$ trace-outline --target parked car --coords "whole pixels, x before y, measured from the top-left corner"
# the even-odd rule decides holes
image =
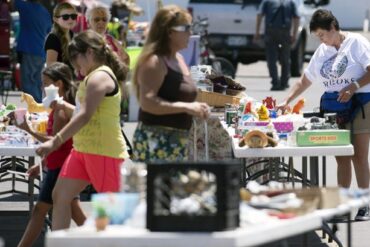
[[[265,59],[264,46],[263,41],[257,44],[253,42],[253,37],[255,33],[256,23],[256,17],[261,0],[190,0],[188,7],[194,18],[208,18],[209,25],[208,29],[209,35],[209,45],[216,55],[227,58],[235,65],[240,62],[245,64]],[[300,76],[302,72],[305,54],[312,54],[318,45],[318,40],[315,41],[309,31],[309,23],[312,13],[320,6],[328,5],[329,0],[295,0],[301,17],[297,41],[292,45],[291,62],[291,76]],[[265,33],[262,24],[261,34]]]

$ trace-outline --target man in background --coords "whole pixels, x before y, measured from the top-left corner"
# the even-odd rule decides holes
[[[290,76],[290,58],[291,44],[295,42],[299,24],[299,16],[295,2],[291,0],[263,0],[258,11],[256,23],[256,32],[254,38],[254,42],[258,42],[260,38],[260,27],[263,17],[265,17],[265,32],[264,36],[266,56],[267,63],[272,85],[271,90],[276,91],[285,89],[289,87],[288,83]],[[279,79],[278,75],[277,64],[278,58],[280,58],[281,68],[281,76]]]
[[[45,64],[45,56],[44,45],[45,39],[51,28],[52,23],[51,21],[51,17],[47,9],[36,0],[12,0],[13,9],[19,11],[20,23],[20,32],[17,41],[17,45],[18,59],[20,63],[21,77],[21,90],[26,93],[32,95],[37,102],[42,102],[42,91],[41,72]]]

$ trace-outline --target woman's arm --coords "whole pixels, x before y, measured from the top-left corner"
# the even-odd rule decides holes
[[[292,89],[289,93],[287,98],[280,104],[277,107],[278,111],[279,109],[282,110],[284,112],[286,109],[289,103],[290,103],[296,98],[300,95],[308,88],[312,85],[312,82],[303,74],[300,80],[294,85]]]
[[[46,53],[46,64],[48,68],[52,63],[57,62],[58,54],[58,52],[54,50],[50,49],[48,49]]]
[[[140,65],[141,66],[138,72],[138,78],[140,94],[140,100],[139,98],[140,105],[143,110],[152,114],[159,115],[171,114],[180,113],[187,113],[191,115],[202,117],[207,117],[209,109],[208,105],[204,103],[194,102],[170,102],[165,100],[158,96],[158,92],[163,83],[164,78],[167,73],[167,69],[163,62],[159,57],[154,55],[147,60],[144,64]]]
[[[350,100],[350,99],[354,94],[357,90],[366,85],[370,82],[370,66],[368,66],[364,75],[355,82],[351,83],[347,86],[340,90],[339,94],[338,101],[342,102],[346,102]]]

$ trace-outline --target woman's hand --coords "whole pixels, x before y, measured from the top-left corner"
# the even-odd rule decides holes
[[[275,109],[278,113],[279,109],[282,113],[283,115],[289,108],[289,106],[287,102],[285,101],[281,103],[277,105],[276,105]]]
[[[210,108],[206,103],[198,102],[191,102],[193,103],[188,103],[186,109],[187,109],[186,112],[191,115],[194,116],[199,117],[203,119],[207,119],[209,117],[210,113]]]
[[[34,165],[28,169],[27,174],[29,174],[30,177],[37,177],[39,175],[40,171],[40,165]]]
[[[60,142],[60,145],[58,139],[54,138],[50,140],[43,143],[36,149],[36,153],[42,158],[46,156],[58,148],[61,144]]]
[[[350,84],[339,91],[338,98],[337,100],[342,103],[347,102],[349,101],[354,94],[357,89],[356,85],[352,83]]]

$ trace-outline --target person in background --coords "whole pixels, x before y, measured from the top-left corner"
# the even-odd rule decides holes
[[[100,5],[95,5],[93,6],[87,10],[86,16],[88,21],[88,24],[90,28],[104,37],[106,42],[110,47],[118,56],[122,62],[126,63],[127,67],[129,64],[129,58],[128,54],[124,51],[122,46],[114,37],[107,33],[107,26],[111,16],[109,9],[104,6]]]
[[[45,158],[44,163],[47,167],[47,172],[41,187],[38,200],[33,209],[31,217],[22,238],[19,243],[18,247],[32,246],[35,241],[38,237],[44,225],[46,215],[51,209],[53,204],[52,197],[52,193],[60,171],[63,164],[72,149],[72,139],[68,139],[64,144]],[[42,75],[43,87],[53,85],[59,88],[58,92],[61,97],[70,104],[74,104],[75,88],[73,81],[72,73],[69,67],[62,63],[56,62],[43,70]],[[47,136],[35,132],[28,124],[26,118],[18,127],[28,132],[40,142],[45,142],[51,139],[60,131],[62,127],[70,121],[70,117],[62,108],[50,111],[48,121]],[[86,218],[79,203],[79,198],[72,199],[71,207],[73,219],[79,226],[83,224]],[[34,177],[38,176],[40,171],[39,164],[31,167],[27,172],[30,176]]]
[[[51,28],[51,17],[47,9],[36,0],[29,0],[25,1],[21,0],[13,0],[12,3],[14,8],[19,12],[20,22],[20,32],[17,41],[17,50],[19,57],[21,77],[21,90],[26,93],[32,95],[35,100],[40,103],[42,99],[42,91],[41,72],[45,63],[45,52],[43,48],[45,39]]]
[[[133,77],[133,81],[140,106],[139,113],[139,123],[134,135],[133,144],[134,156],[138,161],[173,160],[186,160],[188,155],[187,144],[193,117],[208,118],[210,109],[206,103],[196,102],[197,87],[190,77],[190,73],[182,56],[178,51],[187,47],[191,32],[191,17],[186,10],[174,5],[170,5],[159,10],[155,16],[150,29],[148,37],[138,61]]]
[[[301,94],[313,83],[318,83],[322,85],[325,92],[339,92],[338,101],[343,102],[349,101],[352,97],[356,97],[360,102],[363,108],[364,118],[361,110],[357,113],[353,122],[341,127],[352,131],[352,141],[354,148],[354,156],[338,156],[336,159],[338,166],[337,175],[338,185],[345,188],[349,188],[351,184],[351,162],[353,163],[358,187],[364,189],[369,189],[369,163],[368,159],[369,151],[370,128],[370,44],[368,40],[359,34],[341,31],[338,21],[334,15],[328,10],[318,10],[313,14],[310,24],[310,31],[314,33],[320,40],[321,44],[315,52],[301,79],[293,87],[287,98],[283,102],[278,105],[278,109],[286,110],[289,103],[291,102]],[[370,220],[369,211],[369,207],[367,206],[359,209],[355,219],[358,220]]]
[[[54,230],[69,228],[71,217],[71,212],[70,208],[71,202],[87,185],[92,184],[97,192],[118,192],[120,188],[120,168],[122,163],[128,156],[126,145],[121,130],[119,114],[120,113],[121,89],[119,81],[124,81],[128,70],[124,63],[122,63],[107,45],[102,36],[90,29],[75,36],[68,46],[68,52],[72,65],[84,76],[84,81],[80,83],[76,96],[76,108],[64,104],[60,106],[74,112],[73,118],[52,139],[44,143],[35,152],[42,157],[56,149],[73,136],[73,148],[62,168],[53,192],[53,203],[54,201],[52,228]]]
[[[46,39],[44,48],[46,52],[46,63],[48,67],[55,62],[63,62],[69,65],[70,64],[68,59],[67,48],[69,42],[72,38],[73,34],[71,30],[76,24],[77,17],[77,13],[75,7],[69,3],[63,2],[56,5],[53,12],[53,21],[54,21],[52,30],[49,34]]]
[[[257,43],[260,39],[260,28],[263,16],[265,19],[265,32],[264,37],[266,58],[270,77],[272,78],[272,85],[271,90],[275,91],[279,90],[283,90],[289,87],[288,83],[290,76],[290,64],[291,44],[295,44],[299,23],[299,17],[296,5],[293,0],[263,0],[259,8],[259,11],[256,22],[256,30],[254,38],[254,42]],[[281,67],[281,77],[278,76],[277,63],[280,59]]]

